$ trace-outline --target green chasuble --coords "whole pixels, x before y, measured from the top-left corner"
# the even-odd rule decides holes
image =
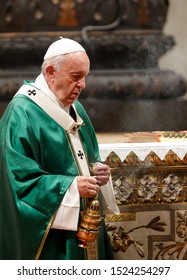
[[[20,94],[15,96],[9,104],[0,122],[0,259],[11,260],[34,259],[45,236],[45,241],[40,255],[40,259],[66,259],[70,260],[85,259],[85,250],[77,246],[76,232],[64,230],[50,229],[50,223],[62,200],[67,190],[79,172],[71,150],[65,130],[60,126],[36,104],[26,96]],[[98,145],[93,127],[86,113],[81,104],[77,101],[75,105],[77,111],[85,125],[79,128],[80,137],[89,163],[93,163],[100,160],[99,154]],[[99,259],[113,259],[112,251],[109,243],[109,239],[103,222],[98,239]]]

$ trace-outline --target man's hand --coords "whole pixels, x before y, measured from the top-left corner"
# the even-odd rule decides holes
[[[100,188],[99,186],[96,178],[92,176],[77,176],[77,185],[79,192],[81,198],[85,197],[89,198],[94,197],[97,195],[100,190]]]
[[[93,170],[94,176],[92,177],[96,178],[97,182],[98,185],[101,186],[105,185],[108,181],[111,173],[110,172],[110,167],[108,165],[99,163],[94,165]]]

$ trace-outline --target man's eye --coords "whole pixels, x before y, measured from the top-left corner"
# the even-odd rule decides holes
[[[78,81],[83,78],[81,75],[72,75],[70,76],[73,81]]]

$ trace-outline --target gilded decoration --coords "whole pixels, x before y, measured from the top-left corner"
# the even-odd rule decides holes
[[[61,1],[60,9],[61,9],[60,15],[58,21],[58,25],[61,26],[77,26],[78,24],[78,20],[77,22],[75,7],[74,0],[68,0],[64,1]]]
[[[125,253],[128,248],[132,245],[134,245],[134,247],[137,253],[140,257],[144,257],[145,255],[143,248],[143,244],[139,241],[138,240],[134,240],[130,233],[136,230],[138,230],[142,228],[150,229],[163,232],[165,231],[164,226],[166,225],[165,223],[160,221],[160,217],[158,216],[154,218],[147,224],[140,225],[129,230],[127,230],[123,227],[119,226],[121,227],[107,225],[107,228],[108,232],[112,231],[111,239],[113,250],[114,252],[118,252],[121,251]]]
[[[159,260],[187,259],[187,180],[186,171],[187,155],[181,158],[170,149],[162,160],[156,153],[150,152],[142,161],[132,150],[123,161],[114,150],[109,153],[104,162],[108,164],[111,168],[112,178],[115,197],[121,213],[118,215],[106,215],[105,220],[114,253],[116,259],[155,259]]]
[[[175,220],[176,218],[176,226],[174,230],[175,237],[175,241],[174,243],[170,236],[169,240],[167,241],[166,237],[161,237],[156,240],[152,239],[153,245],[154,259],[158,259],[162,260],[166,259],[173,260],[178,259],[183,260],[187,260],[187,211],[176,211],[175,216],[176,214]]]
[[[187,179],[185,171],[186,167],[187,157],[185,156],[182,160],[172,152],[169,152],[162,161],[156,154],[151,152],[143,162],[132,152],[126,158],[123,162],[120,159],[113,151],[105,161],[111,168],[114,191],[118,205],[131,205],[149,203],[154,203],[158,204],[168,202],[168,203],[187,202]]]

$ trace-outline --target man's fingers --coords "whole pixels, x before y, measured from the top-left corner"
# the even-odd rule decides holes
[[[79,192],[81,197],[95,197],[98,193],[100,191],[100,187],[99,187],[97,179],[95,177],[83,176],[79,176],[77,177],[77,181]]]

